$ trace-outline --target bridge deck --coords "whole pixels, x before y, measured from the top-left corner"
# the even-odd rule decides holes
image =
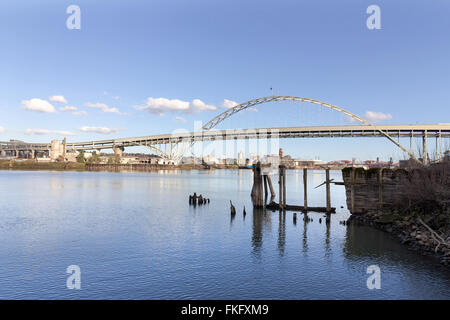
[[[216,130],[182,133],[147,136],[130,138],[125,138],[80,142],[66,143],[67,149],[82,150],[94,150],[109,149],[114,146],[123,147],[167,144],[181,142],[212,141],[217,140],[250,139],[291,138],[345,137],[385,137],[377,130],[382,130],[394,138],[399,137],[423,137],[426,132],[427,137],[450,137],[450,124],[439,124],[419,125],[382,125],[372,126],[364,125],[342,126],[285,127],[281,128],[232,129],[228,130]],[[4,142],[0,142],[0,150],[49,150],[51,145],[42,143]]]

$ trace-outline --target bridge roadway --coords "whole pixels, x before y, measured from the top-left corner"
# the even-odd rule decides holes
[[[280,128],[233,129],[227,130],[216,130],[158,135],[129,138],[125,138],[80,142],[66,143],[67,150],[95,150],[130,147],[133,146],[146,146],[170,144],[181,142],[189,142],[223,140],[244,139],[296,138],[342,137],[385,137],[377,130],[382,130],[394,138],[401,137],[450,137],[450,124],[407,125],[379,125],[375,126],[363,125],[333,126],[286,127]],[[0,150],[10,151],[11,150],[33,150],[38,151],[43,150],[47,151],[51,149],[51,144],[47,143],[25,143],[21,141],[16,141],[12,142],[0,142]]]
[[[67,143],[67,149],[82,150],[97,150],[118,147],[143,146],[150,145],[159,145],[183,142],[212,141],[217,140],[250,139],[291,138],[345,137],[384,137],[377,129],[384,131],[393,137],[437,137],[450,137],[450,124],[439,124],[435,125],[390,125],[376,126],[376,130],[374,126],[359,125],[351,126],[329,126],[297,127],[269,128],[218,130],[203,131],[186,133],[180,133],[139,137],[104,140],[73,143]]]

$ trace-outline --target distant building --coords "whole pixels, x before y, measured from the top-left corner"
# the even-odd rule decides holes
[[[304,167],[302,168],[312,167],[325,164],[322,160],[310,159],[293,159],[292,162],[295,167]]]
[[[246,160],[242,151],[241,150],[238,154],[237,163],[239,166],[245,166],[247,164],[246,161]]]
[[[57,160],[61,157],[65,157],[66,151],[66,139],[65,139],[61,142],[55,139],[51,141],[51,145],[50,156],[51,160],[55,161]]]

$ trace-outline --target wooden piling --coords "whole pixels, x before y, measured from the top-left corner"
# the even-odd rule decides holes
[[[283,189],[282,182],[283,184],[282,173],[282,167],[280,164],[279,169],[279,200],[279,204],[280,210],[283,206]]]
[[[283,208],[286,208],[287,203],[286,190],[286,168],[287,167],[283,166],[283,199],[284,203],[283,204]]]
[[[279,204],[280,208],[286,208],[286,186],[285,171],[285,167],[284,165],[280,165],[279,168],[279,190],[280,194],[279,197],[280,199]]]
[[[307,168],[304,168],[303,171],[303,176],[304,194],[304,207],[307,212],[308,205],[307,196]]]
[[[235,215],[236,214],[236,210],[233,204],[232,203],[231,199],[230,202],[230,211],[231,215]]]
[[[251,194],[252,202],[254,207],[257,208],[262,208],[264,203],[263,199],[262,186],[261,165],[259,161],[257,164],[253,164],[253,186]]]
[[[271,201],[274,200],[276,196],[273,186],[270,175],[268,175],[266,176],[269,187],[271,194]]]
[[[268,192],[267,179],[267,175],[263,175],[264,189],[264,199],[266,200],[268,196]]]
[[[355,169],[356,168],[352,167],[351,176],[351,187],[350,185],[351,191],[351,213],[355,212],[354,211],[354,193],[355,175]]]
[[[331,211],[331,207],[330,190],[330,177],[329,173],[330,169],[328,167],[326,170],[326,204],[327,212],[329,212]]]
[[[383,197],[382,190],[383,186],[382,179],[382,172],[383,168],[380,168],[378,171],[378,184],[379,202],[379,208],[381,209],[383,205]]]

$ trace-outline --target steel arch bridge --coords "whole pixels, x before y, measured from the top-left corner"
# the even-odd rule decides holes
[[[215,117],[202,127],[203,130],[210,130],[228,118],[241,111],[254,106],[265,103],[279,101],[292,101],[305,102],[322,106],[342,113],[366,125],[371,127],[385,137],[410,156],[414,160],[418,161],[414,154],[394,139],[386,132],[382,130],[368,121],[342,108],[335,105],[314,99],[296,96],[269,96],[265,97],[259,98],[244,102],[233,107]]]
[[[440,139],[444,137],[450,137],[450,124],[408,125],[375,125],[353,113],[335,105],[309,98],[294,96],[268,96],[247,101],[237,105],[221,113],[205,124],[200,132],[179,133],[128,138],[123,138],[93,141],[66,143],[66,149],[74,151],[112,149],[116,152],[121,153],[125,147],[140,146],[147,147],[157,154],[169,160],[179,160],[187,150],[183,150],[181,146],[191,148],[196,141],[207,141],[241,139],[301,138],[326,137],[385,137],[410,156],[414,160],[418,161],[413,152],[399,143],[400,137],[410,137],[410,145],[413,137],[424,137],[424,151],[427,137],[435,137]],[[325,107],[340,112],[361,123],[361,125],[276,128],[248,129],[220,130],[212,130],[220,123],[239,112],[248,108],[261,104],[277,101],[294,101],[305,102]],[[9,142],[0,142],[0,151],[2,155],[6,152],[19,154],[19,151],[51,151],[51,143],[27,143],[20,141],[11,141]],[[394,137],[398,138],[397,142]]]

